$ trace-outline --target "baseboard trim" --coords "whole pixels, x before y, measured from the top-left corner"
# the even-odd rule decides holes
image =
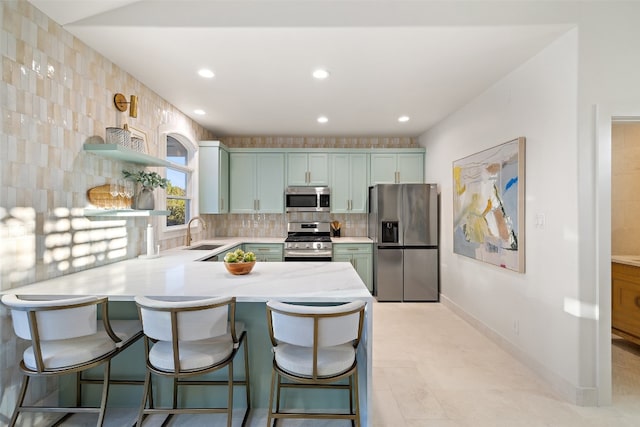
[[[553,391],[561,398],[577,406],[598,406],[598,390],[594,387],[578,387],[570,383],[550,370],[492,329],[470,314],[450,299],[441,294],[440,297],[440,302],[504,350],[521,362],[535,373],[550,386]]]

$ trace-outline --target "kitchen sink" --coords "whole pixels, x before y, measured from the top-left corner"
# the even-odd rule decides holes
[[[185,248],[185,249],[190,250],[213,250],[223,246],[224,245],[207,244],[203,244],[201,245],[190,247]]]

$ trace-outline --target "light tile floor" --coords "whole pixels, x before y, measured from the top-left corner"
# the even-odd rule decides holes
[[[640,426],[640,347],[614,337],[612,347],[613,369],[613,405],[606,407],[577,407],[558,398],[536,375],[442,304],[426,304],[374,303],[374,351],[373,358],[374,390],[372,402],[375,418],[374,427],[625,427]],[[226,425],[224,418],[219,416],[185,416],[175,417],[170,426]],[[131,411],[111,410],[106,425],[121,427],[134,418]],[[280,423],[284,427],[300,427],[349,426],[349,422],[301,422],[293,421]],[[250,426],[266,426],[266,412],[258,410],[252,414]],[[95,418],[84,419],[76,416],[64,426],[89,426],[95,424]],[[144,427],[160,425],[161,420],[150,419]]]

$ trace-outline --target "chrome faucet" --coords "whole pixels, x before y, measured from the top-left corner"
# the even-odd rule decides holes
[[[206,229],[206,224],[202,218],[198,216],[191,218],[187,225],[187,230],[185,246],[190,246],[192,238],[191,235],[190,226],[191,228],[191,223],[195,220],[199,220],[202,225],[203,229]]]

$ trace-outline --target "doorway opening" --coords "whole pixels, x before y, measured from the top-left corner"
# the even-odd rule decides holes
[[[613,117],[611,121],[611,291],[611,383],[613,400],[631,396],[640,397],[640,167],[640,117]]]

